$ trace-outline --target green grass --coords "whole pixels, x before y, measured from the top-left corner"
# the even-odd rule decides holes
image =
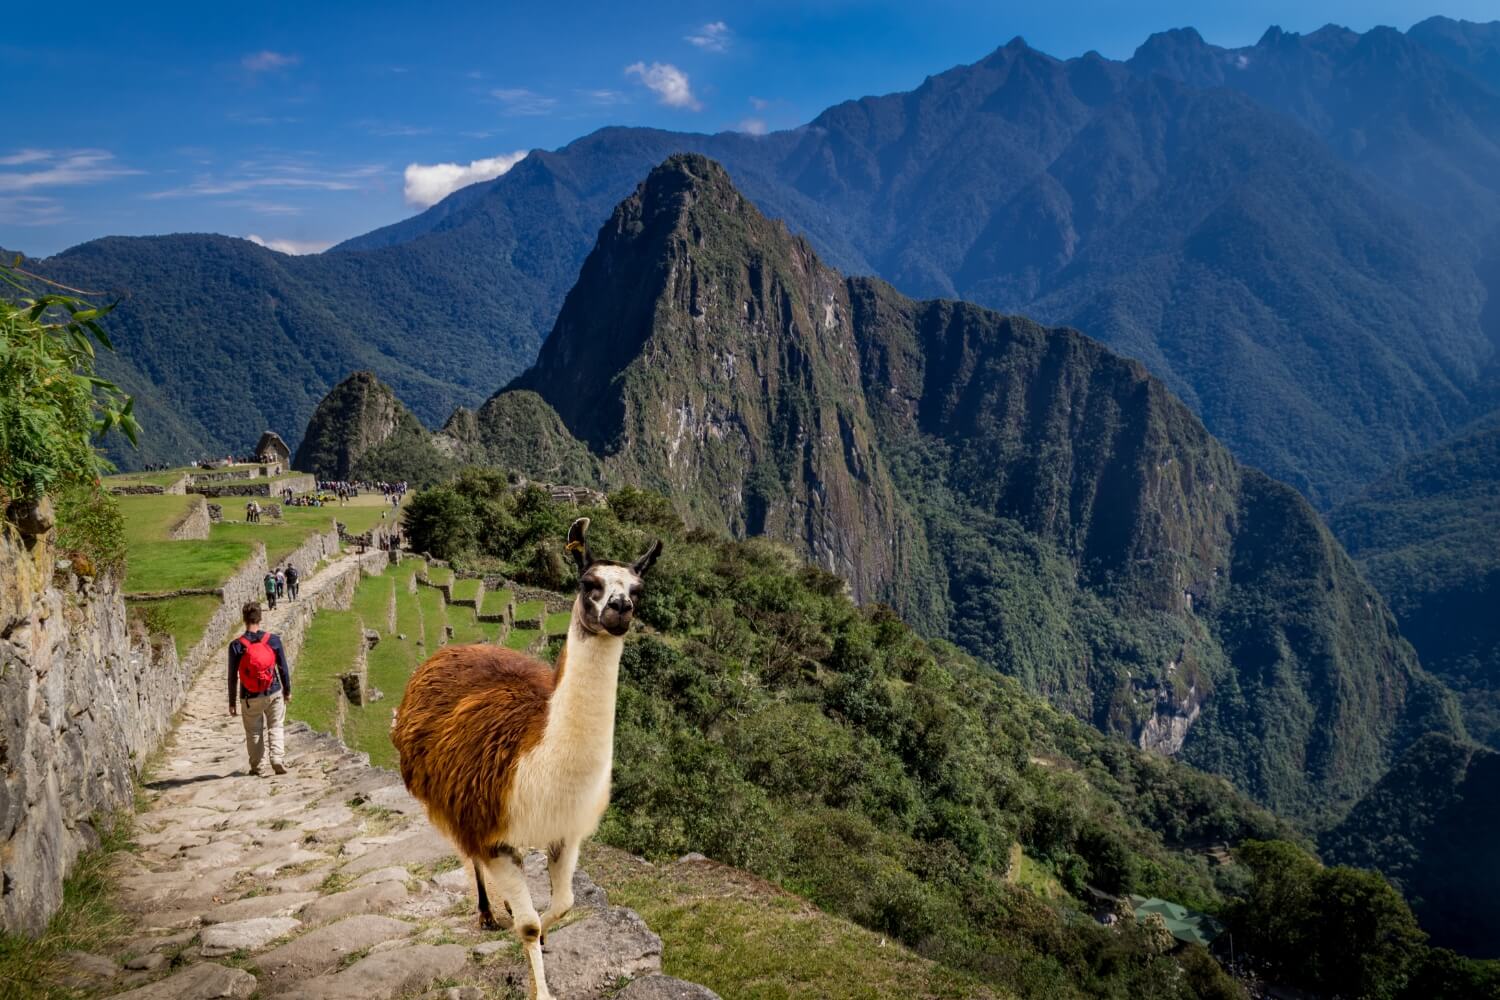
[[[96,825],[101,835],[101,847],[80,855],[63,886],[63,903],[40,936],[32,937],[10,932],[0,934],[0,994],[8,1000],[73,1000],[79,993],[58,985],[57,980],[69,970],[61,956],[69,950],[103,951],[129,931],[132,925],[113,903],[111,865],[120,854],[132,849],[130,815],[122,813]]]
[[[539,600],[529,600],[516,605],[515,612],[515,622],[520,623],[528,623],[539,622],[545,611],[544,603]]]
[[[571,611],[566,611],[548,613],[545,618],[544,625],[544,632],[550,637],[566,635],[571,622]]]
[[[663,973],[705,985],[722,996],[755,1000],[933,1000],[940,998],[998,998],[1008,995],[922,958],[896,942],[828,913],[743,871],[711,864],[645,866],[619,851],[590,844],[584,865],[608,892],[612,904],[634,908],[663,939]]]
[[[316,614],[308,628],[299,657],[294,664],[293,696],[288,708],[288,716],[304,721],[321,732],[332,732],[337,709],[338,687],[337,675],[352,667],[361,639],[358,617],[351,611],[322,610]]]
[[[530,646],[542,633],[538,629],[528,628],[513,628],[506,639],[504,645],[509,648],[522,651],[526,651]]]
[[[125,587],[127,593],[155,592],[191,588],[213,588],[221,585],[252,555],[252,547],[247,543],[234,541],[186,540],[187,541],[138,543],[127,546],[127,569]]]
[[[451,595],[454,600],[465,600],[472,601],[477,600],[482,583],[480,579],[461,579],[453,582],[451,586]]]
[[[429,587],[419,587],[416,596],[417,603],[421,611],[423,624],[423,638],[425,646],[425,656],[429,656],[436,652],[444,643],[444,632],[443,627],[446,623],[445,607],[442,592]]]
[[[436,566],[429,566],[427,572],[427,578],[430,583],[434,585],[439,586],[452,583],[454,578],[452,570],[448,567]]]
[[[210,595],[191,595],[157,601],[132,602],[128,604],[131,614],[144,620],[151,632],[166,632],[173,636],[178,656],[182,656],[203,637],[205,629],[210,619],[220,606],[220,598]]]
[[[492,613],[497,613],[514,602],[515,596],[514,592],[508,588],[500,588],[500,589],[487,592],[484,599],[484,607]]]
[[[123,473],[104,477],[103,482],[106,488],[117,486],[138,486],[143,485],[170,486],[194,470],[184,467],[177,469],[154,472],[143,472]]]
[[[232,541],[249,545],[256,541],[265,543],[267,563],[273,567],[280,564],[294,551],[319,530],[326,530],[331,527],[331,519],[325,518],[320,525],[278,524],[269,520],[254,524],[241,522],[213,524],[210,530],[210,541]]]
[[[184,517],[193,503],[202,502],[202,498],[194,495],[127,495],[116,498],[124,523],[124,530],[127,544],[132,545],[142,543],[168,540],[168,531]]]
[[[488,637],[484,627],[476,620],[473,610],[466,606],[450,604],[445,607],[445,617],[447,624],[453,627],[452,643],[474,643],[486,641]]]

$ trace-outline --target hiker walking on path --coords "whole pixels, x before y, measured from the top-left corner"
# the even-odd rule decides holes
[[[261,610],[258,602],[246,602],[241,610],[246,632],[230,644],[228,652],[228,709],[230,717],[239,714],[243,721],[250,774],[260,776],[260,761],[267,750],[272,770],[277,774],[285,774],[284,747],[284,727],[285,707],[291,696],[290,672],[280,637],[260,628]]]
[[[277,598],[280,599],[286,595],[286,582],[284,570],[278,566],[275,571]]]
[[[288,597],[294,600],[298,598],[299,582],[300,578],[297,570],[295,566],[290,564],[286,567],[285,574],[285,579]]]
[[[263,581],[267,604],[273,611],[277,605],[277,583],[275,573],[268,570]]]

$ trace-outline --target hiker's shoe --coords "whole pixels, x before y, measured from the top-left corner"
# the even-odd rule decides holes
[[[283,762],[272,762],[272,768],[277,775],[287,774],[287,768]]]

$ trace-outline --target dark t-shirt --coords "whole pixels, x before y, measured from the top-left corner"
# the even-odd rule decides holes
[[[288,698],[291,692],[290,672],[279,636],[271,634],[268,643],[275,653],[277,669],[270,688],[266,691],[255,694],[244,690],[239,682],[238,667],[245,650],[244,636],[235,639],[230,645],[228,651],[228,704],[232,709],[240,698],[263,697],[283,690]],[[264,632],[258,630],[245,633],[252,641],[258,641]]]

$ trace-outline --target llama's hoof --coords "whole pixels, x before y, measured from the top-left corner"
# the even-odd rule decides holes
[[[494,918],[492,913],[484,911],[479,913],[479,923],[482,930],[489,931],[497,931],[502,929],[498,922]]]

